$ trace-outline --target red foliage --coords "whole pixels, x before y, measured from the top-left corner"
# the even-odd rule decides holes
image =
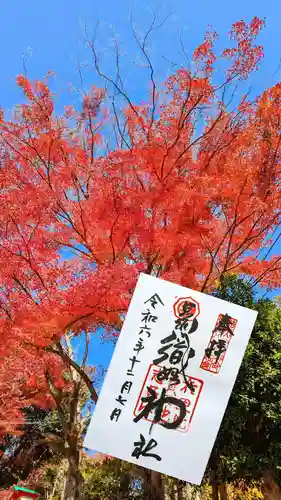
[[[6,490],[0,491],[0,499],[6,500],[10,500],[11,498],[12,493],[12,489],[8,490]]]
[[[62,379],[61,374],[65,367],[61,358],[46,351],[46,347],[60,339],[67,330],[78,334],[83,330],[92,331],[101,326],[119,328],[140,270],[198,289],[211,290],[224,272],[243,273],[268,286],[277,287],[281,265],[279,256],[258,259],[261,247],[272,245],[269,238],[280,224],[280,166],[281,85],[268,89],[252,103],[245,96],[234,109],[228,109],[226,95],[233,81],[244,79],[256,68],[263,54],[254,41],[264,23],[255,17],[249,26],[242,21],[234,25],[231,32],[235,46],[225,50],[219,59],[230,60],[224,83],[217,86],[213,80],[213,68],[218,62],[213,48],[217,34],[207,33],[205,40],[194,53],[196,73],[184,68],[170,76],[162,87],[153,93],[145,106],[136,106],[129,99],[123,113],[124,130],[115,147],[108,151],[103,126],[110,124],[111,115],[105,104],[103,90],[93,88],[84,99],[81,112],[67,106],[64,117],[55,116],[52,94],[45,82],[32,83],[23,76],[18,77],[18,83],[23,89],[28,102],[18,107],[11,122],[0,116],[1,167],[0,172],[1,197],[0,202],[0,359],[2,364],[0,375],[1,418],[19,418],[21,406],[34,402],[43,406],[52,405],[45,375],[47,370],[55,385]],[[63,262],[60,254],[67,249],[73,257]],[[113,115],[117,129],[123,118]]]

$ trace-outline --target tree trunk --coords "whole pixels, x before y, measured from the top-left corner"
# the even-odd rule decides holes
[[[269,472],[271,471],[267,471],[263,476],[263,482],[262,491],[265,500],[281,500],[281,491],[279,487],[274,480],[272,473]]]
[[[64,426],[66,443],[65,452],[68,463],[68,469],[66,477],[63,495],[63,500],[80,500],[83,483],[83,478],[79,469],[80,463],[81,441],[81,419],[80,392],[82,379],[80,374],[72,367],[71,369],[73,384],[73,390],[69,405],[69,418],[64,419]],[[69,357],[72,359],[72,348],[69,336],[66,333],[65,337]]]
[[[218,487],[217,483],[215,482],[213,482],[212,485],[212,500],[219,500]]]
[[[68,457],[68,467],[67,474],[65,482],[63,496],[63,500],[79,500],[83,483],[83,478],[79,470],[79,451],[77,449],[73,448],[69,450]]]
[[[219,494],[217,472],[220,459],[220,457],[218,449],[214,445],[209,461],[210,470],[209,475],[210,479],[210,483],[212,487],[212,500],[219,500]]]
[[[164,500],[164,489],[162,477],[160,473],[150,470],[146,470],[144,476],[144,491],[146,500]]]
[[[211,469],[209,473],[210,482],[212,489],[212,500],[219,500],[219,490],[217,476],[216,469]]]
[[[228,500],[228,495],[226,485],[225,483],[221,483],[219,486],[219,488],[220,500]]]
[[[177,500],[183,500],[183,490],[184,486],[183,482],[179,481],[177,483]]]
[[[164,491],[163,480],[161,474],[161,473],[155,471],[151,471],[151,484],[152,488],[153,500],[164,500]]]

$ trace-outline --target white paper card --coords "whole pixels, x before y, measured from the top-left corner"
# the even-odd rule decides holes
[[[240,366],[257,314],[251,310],[142,273],[139,279],[96,407],[85,440],[85,447],[146,467],[194,484],[200,484]]]

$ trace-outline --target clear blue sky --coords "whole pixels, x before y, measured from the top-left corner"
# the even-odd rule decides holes
[[[248,21],[255,15],[266,19],[266,28],[259,39],[265,48],[265,58],[260,72],[254,75],[252,82],[256,94],[274,82],[281,73],[275,74],[280,62],[281,52],[281,0],[239,0],[228,2],[221,0],[202,0],[198,2],[187,0],[152,0],[148,1],[142,0],[97,1],[91,0],[51,0],[47,3],[33,0],[11,0],[1,2],[0,31],[1,36],[0,53],[1,68],[0,89],[0,106],[9,110],[21,100],[20,94],[13,81],[17,74],[24,72],[22,55],[27,52],[26,62],[27,74],[32,79],[40,79],[51,69],[57,74],[53,87],[57,94],[57,110],[61,110],[64,104],[73,104],[76,94],[69,94],[68,83],[85,90],[92,84],[98,83],[91,66],[91,54],[85,46],[83,27],[87,23],[89,33],[93,34],[96,23],[100,21],[98,48],[103,54],[104,66],[109,72],[113,72],[112,41],[114,36],[118,36],[124,54],[121,63],[127,89],[132,97],[138,100],[145,96],[147,81],[145,74],[136,61],[137,50],[132,40],[129,18],[132,9],[134,21],[140,32],[144,32],[150,23],[153,13],[161,6],[160,19],[170,12],[170,16],[164,27],[153,35],[151,50],[158,78],[165,78],[171,70],[171,66],[162,56],[170,60],[182,63],[182,58],[179,54],[179,42],[176,29],[181,29],[184,41],[189,52],[201,41],[207,25],[212,25],[222,36],[221,45],[232,23],[241,19]],[[91,362],[108,364],[112,353],[112,346],[105,344],[102,348],[97,337],[93,343],[91,351]],[[83,81],[81,85],[77,65],[78,60],[80,64],[86,63],[87,68],[83,73]]]
[[[160,6],[163,16],[172,11],[171,15],[164,28],[154,34],[152,48],[158,76],[166,76],[170,69],[169,64],[160,56],[165,55],[168,59],[183,62],[177,52],[179,48],[177,29],[181,29],[187,47],[192,50],[202,39],[207,24],[214,26],[224,36],[232,23],[241,19],[249,20],[255,15],[266,18],[267,27],[260,39],[266,49],[266,56],[260,73],[255,78],[255,88],[259,90],[270,83],[269,77],[277,70],[281,54],[281,3],[277,0],[239,0],[228,2],[221,0],[202,0],[198,2],[187,0],[134,0],[105,1],[85,0],[51,0],[47,2],[11,0],[1,2],[0,30],[1,36],[0,55],[1,53],[0,105],[8,109],[19,101],[19,93],[10,80],[23,70],[22,56],[30,47],[32,54],[27,57],[27,73],[30,78],[42,78],[49,69],[55,71],[57,75],[55,86],[58,96],[58,105],[73,101],[73,96],[68,95],[67,86],[69,82],[80,87],[86,88],[96,80],[92,70],[88,68],[84,75],[83,86],[80,82],[77,67],[77,61],[90,63],[91,59],[90,54],[85,47],[83,31],[83,25],[87,22],[89,33],[93,33],[96,22],[100,20],[99,37],[99,47],[104,53],[103,59],[106,68],[112,69],[113,58],[111,54],[112,40],[114,33],[120,37],[121,46],[124,50],[123,67],[127,75],[127,82],[130,93],[140,98],[146,89],[145,78],[140,78],[139,74],[144,74],[131,60],[135,58],[137,51],[132,41],[129,23],[129,14],[132,9],[134,19],[140,31],[144,31],[149,24],[153,12]]]

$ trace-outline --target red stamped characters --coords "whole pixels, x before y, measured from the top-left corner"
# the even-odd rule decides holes
[[[177,430],[181,432],[187,432],[189,428],[203,385],[203,381],[193,377],[188,377],[188,386],[183,375],[178,375],[179,379],[179,383],[173,383],[169,380],[157,379],[162,367],[151,364],[149,369],[137,402],[134,412],[135,417],[134,421],[136,422],[143,418],[153,424],[158,424],[163,426],[164,428]]]
[[[179,319],[183,319],[185,318],[189,320],[192,320],[196,318],[200,313],[200,307],[198,302],[191,297],[184,297],[182,298],[178,298],[173,307],[174,311],[174,315]]]
[[[234,331],[236,327],[237,323],[237,319],[233,318],[227,314],[220,314],[218,318],[210,340],[201,363],[200,368],[215,374],[219,373],[221,368],[228,348],[232,337],[234,336]]]

